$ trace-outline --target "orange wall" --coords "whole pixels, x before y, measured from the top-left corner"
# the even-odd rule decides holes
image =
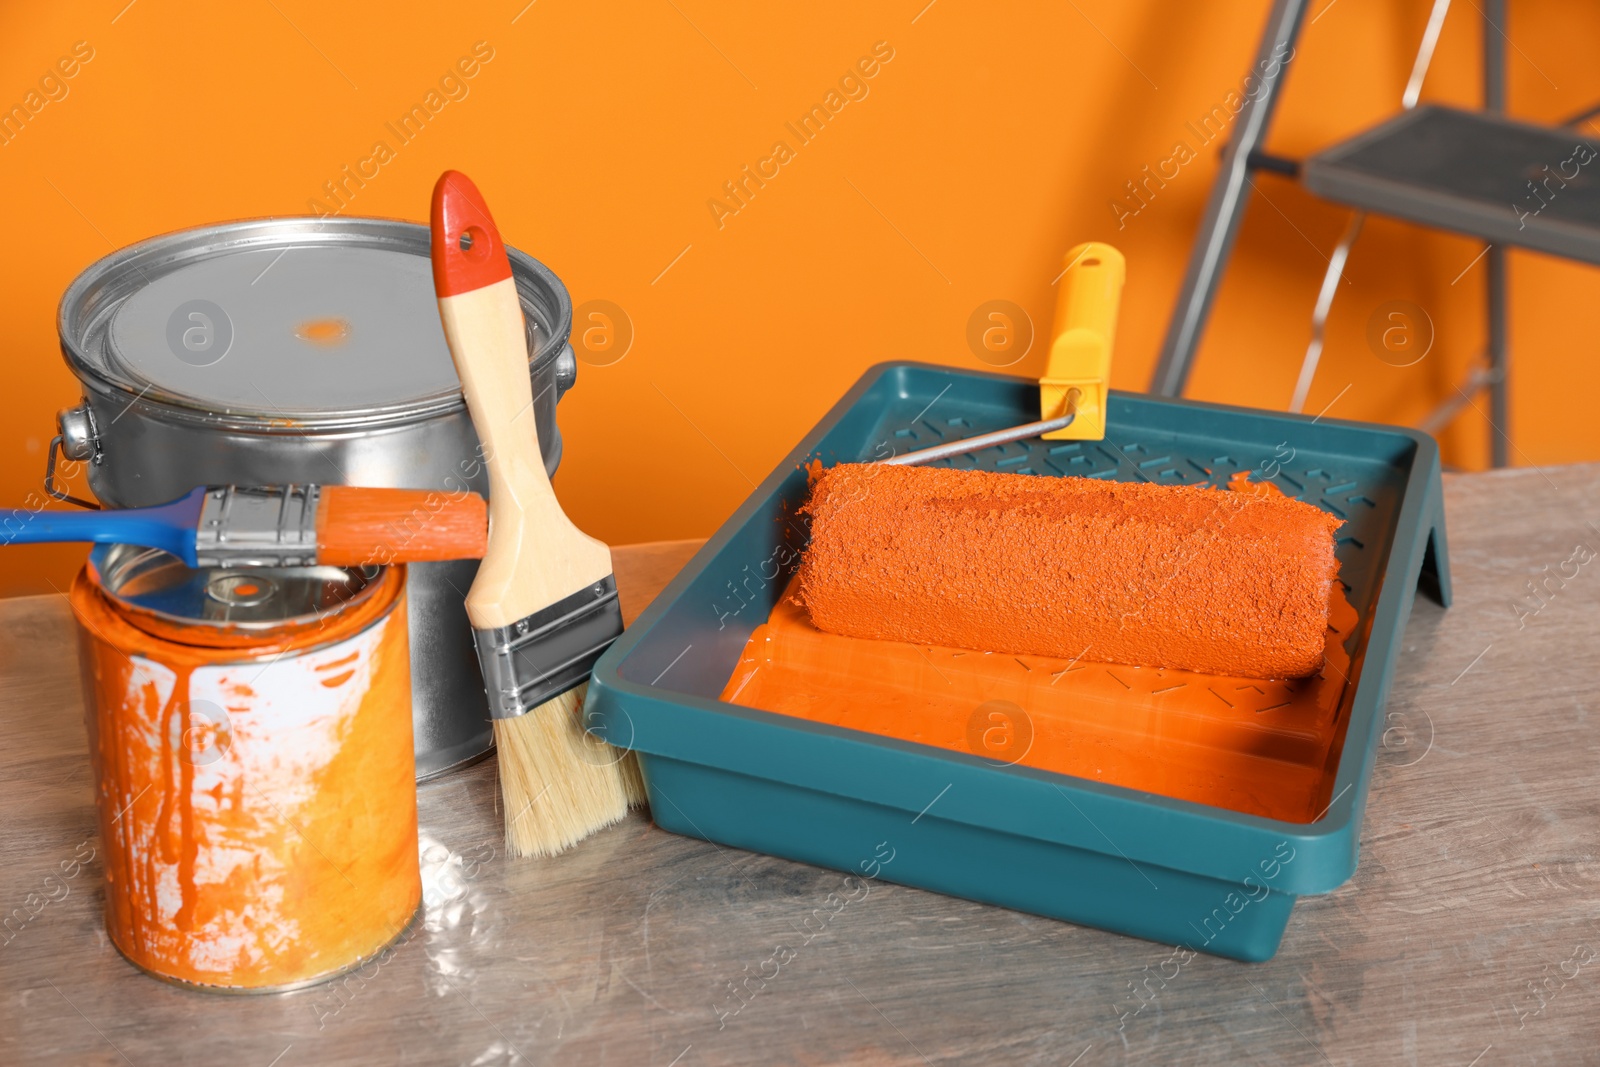
[[[430,186],[444,167],[465,169],[485,191],[509,240],[549,263],[580,302],[609,299],[630,315],[637,339],[622,361],[584,368],[560,415],[569,445],[557,488],[577,522],[611,542],[707,535],[869,363],[898,357],[977,367],[964,339],[969,314],[989,299],[1019,303],[1044,330],[1064,249],[1089,238],[1116,242],[1130,261],[1113,384],[1136,389],[1146,385],[1216,161],[1213,145],[1120,228],[1111,201],[1243,79],[1267,0],[1085,0],[1064,4],[906,0],[892,4],[720,5],[706,0],[335,6],[298,0],[207,5],[101,0],[87,5],[9,5],[0,19],[0,104],[20,103],[57,59],[85,40],[94,56],[0,153],[0,192],[13,233],[0,265],[6,376],[0,432],[0,502],[20,504],[37,488],[55,411],[79,395],[55,348],[54,314],[59,294],[80,269],[114,248],[162,231],[239,217],[299,213],[480,40],[494,58],[352,201],[350,212],[425,219]],[[1471,242],[1375,219],[1354,251],[1308,408],[1360,419],[1415,422],[1453,388],[1482,344],[1482,263],[1451,283],[1480,250]],[[1280,179],[1263,177],[1192,380],[1190,396],[1282,408],[1293,386],[1318,282],[1347,216]],[[1541,464],[1600,458],[1592,410],[1600,379],[1590,340],[1600,321],[1593,270],[1522,253],[1513,254],[1514,461]],[[1315,0],[1271,145],[1300,155],[1394,112],[1427,11],[1425,0]],[[1600,96],[1600,73],[1580,45],[1600,33],[1600,8],[1535,0],[1512,5],[1510,77],[1514,113],[1549,121]],[[1422,363],[1399,370],[1376,359],[1363,338],[1370,313],[1395,298],[1428,308],[1439,339]],[[1477,12],[1460,4],[1449,19],[1424,99],[1477,102]],[[785,130],[880,41],[894,54],[813,142],[802,146]],[[0,556],[0,593],[62,589],[82,549],[11,547]],[[795,154],[737,214],[718,216],[707,203],[783,139]],[[1485,420],[1469,409],[1444,438],[1450,462],[1483,465]],[[1016,369],[1038,374],[1040,345]]]

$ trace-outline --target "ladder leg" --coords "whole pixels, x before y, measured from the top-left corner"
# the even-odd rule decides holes
[[[1338,283],[1343,277],[1343,269],[1366,218],[1365,211],[1357,211],[1352,216],[1340,241],[1329,261],[1312,315],[1312,336],[1306,351],[1288,409],[1292,413],[1302,413],[1324,348],[1327,322]]]
[[[1491,247],[1487,257],[1487,321],[1489,372],[1491,465],[1497,468],[1508,466],[1510,445],[1507,321],[1507,251],[1499,245]],[[1506,0],[1483,0],[1483,66],[1485,111],[1503,113],[1506,103],[1505,52]]]
[[[1488,372],[1486,377],[1490,403],[1490,446],[1492,467],[1499,468],[1509,465],[1509,419],[1507,321],[1507,250],[1501,246],[1492,246],[1486,258],[1487,270]]]
[[[1297,41],[1307,0],[1275,0],[1258,48],[1256,65],[1251,72],[1263,83],[1255,100],[1243,111],[1223,154],[1221,169],[1213,185],[1149,391],[1158,396],[1181,396],[1188,377],[1192,360],[1241,222],[1250,187],[1250,156],[1265,139],[1278,93],[1289,64],[1283,61]],[[1270,79],[1261,73],[1276,66],[1276,73]]]

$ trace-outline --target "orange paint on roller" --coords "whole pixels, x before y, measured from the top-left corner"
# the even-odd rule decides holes
[[[1341,521],[1309,504],[1281,497],[1189,486],[1165,486],[930,468],[845,464],[815,473],[811,499],[812,539],[798,575],[798,596],[819,629],[845,636],[1199,671],[1232,677],[1289,678],[1309,676],[1321,668],[1336,564],[1332,534]]]
[[[1097,662],[1082,646],[1051,656],[839,635],[819,629],[800,602],[809,558],[766,622],[754,631],[720,698],[725,702],[976,755],[1000,765],[1020,765],[1289,822],[1311,823],[1327,808],[1356,668],[1347,649],[1360,623],[1338,580],[1329,580],[1324,618],[1316,618],[1319,670],[1309,677],[1269,680],[1218,673]],[[1196,537],[1225,528],[1236,546],[1262,542],[1254,504],[1267,501],[1274,524],[1306,520],[1305,538],[1330,550],[1333,521],[1306,515],[1270,483],[1252,483],[1243,472],[1228,483],[1236,494],[1196,488],[1180,495],[1184,506],[1161,512],[1168,526],[1197,503],[1224,511],[1192,526]],[[1153,520],[1128,518],[1170,493],[1167,488],[1069,479],[985,475],[1044,489],[1066,480],[1086,507],[1108,489],[1124,511],[1107,510],[1131,536]],[[1070,507],[1038,505],[1031,511],[1003,495],[985,510],[955,492],[927,499],[966,500],[965,513],[1003,531],[1002,513],[1053,514],[1057,523],[1081,531]],[[925,555],[906,563],[924,585],[945,574],[951,594],[997,568],[971,552],[954,567],[933,566]],[[877,476],[858,469],[849,481],[834,482],[825,501],[832,525],[887,486],[860,480]],[[924,524],[903,493],[879,497],[908,505],[895,517],[899,530]],[[1033,574],[1026,583],[1044,596],[1059,574]],[[1127,601],[1130,587],[1102,591],[1108,605]],[[947,508],[940,517],[961,519],[963,508]],[[925,546],[929,536],[923,531],[905,536]],[[1162,550],[1159,538],[1148,546],[1153,558]],[[901,607],[885,606],[881,623]],[[964,527],[952,521],[950,537]]]

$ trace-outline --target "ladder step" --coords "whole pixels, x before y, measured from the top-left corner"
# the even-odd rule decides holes
[[[1425,105],[1409,111],[1322,152],[1305,162],[1303,180],[1308,190],[1322,198],[1412,222],[1600,265],[1600,144],[1575,130],[1535,126],[1496,115]]]

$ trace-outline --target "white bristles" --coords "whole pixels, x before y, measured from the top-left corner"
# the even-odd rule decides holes
[[[622,820],[629,807],[644,804],[644,788],[635,756],[585,733],[580,719],[587,682],[520,716],[493,721],[506,819],[506,846],[514,856],[550,856],[560,853],[596,831]]]

